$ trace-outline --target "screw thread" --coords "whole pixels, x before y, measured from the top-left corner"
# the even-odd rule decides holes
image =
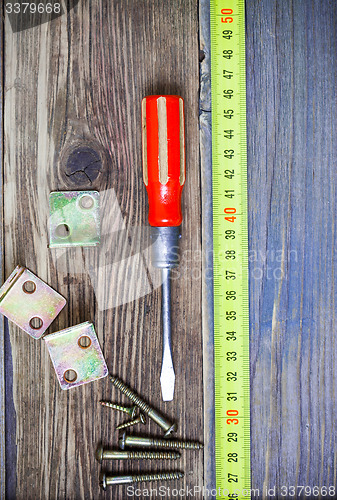
[[[118,378],[116,377],[110,376],[110,379],[113,384],[123,393],[133,402],[139,407],[141,408],[144,413],[148,414],[151,410],[150,406],[128,387]]]
[[[152,438],[151,440],[151,444],[155,447],[171,448],[192,449],[201,449],[205,446],[204,445],[198,442],[187,441],[175,440],[174,441],[164,439],[160,439]]]
[[[138,418],[135,420],[131,420],[133,421],[126,422],[117,426],[116,429],[117,430],[121,430],[130,427],[139,423],[140,423],[140,419]]]
[[[133,408],[130,408],[124,407],[120,405],[106,401],[100,401],[100,404],[103,406],[107,407],[129,414],[133,411]]]
[[[132,476],[132,478],[135,483],[140,482],[152,481],[161,480],[170,480],[179,479],[183,477],[184,477],[184,473],[180,472],[175,472],[167,473],[163,472],[165,473],[151,474],[145,474]]]
[[[179,458],[180,457],[179,453],[175,452],[158,452],[144,451],[140,451],[134,452],[130,451],[129,453],[128,451],[128,458],[131,459],[147,459],[151,460],[158,459],[162,460],[164,459],[171,460],[175,460]]]

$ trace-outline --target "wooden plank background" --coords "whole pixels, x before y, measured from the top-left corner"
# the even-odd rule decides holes
[[[69,303],[49,331],[53,331],[88,320],[94,322],[110,371],[117,374],[179,425],[179,437],[203,441],[202,378],[200,219],[200,201],[198,131],[198,6],[196,0],[178,0],[173,2],[124,0],[96,2],[81,0],[73,10],[53,21],[14,34],[7,16],[5,20],[5,150],[4,173],[5,273],[7,277],[17,263],[25,265],[66,297]],[[37,499],[42,498],[126,498],[126,487],[112,488],[105,494],[100,492],[98,479],[101,468],[93,455],[98,444],[117,446],[117,433],[113,429],[121,418],[98,404],[100,398],[127,402],[107,379],[68,392],[60,391],[44,342],[33,340],[10,324],[10,363],[12,367],[12,392],[6,396],[14,402],[12,418],[15,440],[8,452],[7,468],[16,472],[7,478],[7,498]],[[187,181],[183,197],[183,227],[181,276],[173,281],[173,350],[176,372],[176,391],[173,403],[162,403],[160,392],[161,342],[160,323],[160,293],[157,276],[146,263],[147,221],[147,198],[142,179],[140,102],[143,96],[156,93],[181,94],[186,104]],[[102,199],[102,243],[99,249],[48,250],[48,196],[51,191],[79,188],[99,189]],[[185,452],[178,463],[146,462],[103,464],[106,471],[185,470],[188,486],[202,483],[203,452]],[[67,159],[75,148],[93,148],[102,158],[102,171],[92,183],[87,176],[96,174],[91,164],[85,174],[69,175]],[[145,427],[143,434],[163,435],[154,423]],[[172,481],[168,486],[173,487],[184,483]]]
[[[88,320],[94,321],[111,372],[117,373],[180,424],[180,436],[203,440],[201,305],[201,220],[204,237],[209,237],[207,216],[209,189],[210,144],[209,51],[207,2],[189,0],[166,3],[158,0],[98,2],[81,1],[71,12],[51,22],[16,34],[5,19],[4,237],[5,276],[20,261],[68,297],[68,305],[50,331]],[[337,467],[335,407],[336,401],[335,245],[336,179],[336,132],[337,4],[331,0],[246,0],[248,145],[251,343],[252,488],[260,489],[255,498],[276,498],[265,491],[276,486],[276,497],[284,486],[336,486]],[[6,498],[103,498],[98,489],[99,466],[94,459],[95,445],[116,443],[116,416],[98,407],[100,397],[123,400],[107,380],[65,393],[59,389],[43,342],[33,341],[11,325],[5,335],[6,413]],[[187,182],[184,193],[184,218],[180,278],[174,282],[174,313],[179,319],[173,334],[177,381],[175,402],[161,404],[158,371],[160,366],[159,301],[158,279],[147,264],[146,197],[141,178],[140,101],[144,95],[157,92],[180,93],[187,101]],[[48,195],[51,190],[69,189],[88,186],[102,191],[104,215],[102,248],[98,251],[48,251]],[[102,171],[92,184],[81,174],[65,176],[65,166],[73,148],[93,147],[102,158]],[[185,453],[178,466],[188,473],[184,484],[201,486],[204,474],[202,454]],[[210,326],[208,283],[203,284],[203,328]],[[212,485],[212,464],[205,455],[205,484]],[[109,491],[104,497],[125,499],[125,487]],[[201,21],[200,54],[201,83],[199,100],[198,13]],[[131,467],[136,471],[163,467],[142,462]],[[201,171],[199,167],[198,117],[201,129]],[[210,443],[209,422],[205,420],[205,433]],[[206,368],[205,387],[210,385]],[[152,424],[145,432],[156,432]],[[134,259],[124,262],[131,252]]]
[[[337,464],[336,392],[337,328],[335,316],[336,306],[336,172],[337,131],[336,127],[337,5],[334,1],[247,0],[246,7],[248,165],[249,207],[251,337],[252,459],[252,486],[261,489],[276,487],[276,493],[281,496],[281,486],[336,486]]]
[[[5,350],[4,345],[4,319],[2,316],[0,319],[0,382],[0,498],[4,498],[5,494],[5,438],[6,434],[5,427],[5,377],[3,367],[4,369],[4,356]],[[0,38],[0,108],[0,150],[1,166],[3,163],[3,104],[3,82],[4,76],[3,29],[3,24],[1,21]],[[2,281],[4,277],[4,268],[3,253],[1,250],[0,257],[0,274]],[[3,210],[1,210],[1,218],[0,243],[2,249],[4,244],[3,237]],[[1,206],[3,206],[3,177],[1,174],[0,179],[0,192]]]
[[[305,0],[246,0],[247,108],[250,289],[251,393],[251,454],[253,498],[291,498],[292,491],[289,487],[306,486],[298,498],[317,497],[317,486],[323,497],[327,486],[327,496],[334,499],[333,488],[337,486],[336,423],[336,360],[337,356],[335,311],[336,285],[336,233],[335,229],[336,197],[336,165],[337,133],[336,128],[337,4],[331,1]],[[210,49],[207,2],[200,1],[201,25],[201,89],[200,114],[203,209],[209,202],[209,181],[207,173],[210,168],[209,152],[211,145],[209,117]],[[212,299],[204,295],[205,324],[212,324],[208,316]],[[206,485],[212,485],[212,465],[205,458]],[[205,416],[210,414],[210,395],[205,398]],[[212,439],[205,428],[205,440],[210,446]],[[208,242],[209,230],[204,226],[203,235]],[[204,225],[210,220],[203,212]],[[203,336],[208,340],[207,329]]]

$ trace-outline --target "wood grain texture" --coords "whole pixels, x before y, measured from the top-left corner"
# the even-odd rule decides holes
[[[336,58],[337,8],[335,2],[312,0],[260,1],[246,0],[247,108],[250,288],[251,384],[251,457],[253,498],[280,498],[283,487],[307,485],[314,493],[313,486],[336,486],[337,467],[336,452],[336,343],[335,300],[336,294],[335,257],[336,239],[335,225],[336,203]],[[201,1],[201,97],[200,101],[201,157],[203,176],[203,202],[210,187],[206,171],[212,167],[208,152],[211,146],[209,114],[210,56],[210,40],[207,33],[208,13]],[[212,464],[205,461],[206,483],[212,476]],[[205,428],[212,415],[207,410],[208,394],[205,398]],[[208,236],[207,215],[203,215],[203,237]],[[210,301],[204,293],[203,307],[208,313]],[[305,498],[304,490],[298,498]],[[203,353],[209,354],[210,346]]]
[[[1,499],[5,498],[5,426],[5,390],[4,361],[5,357],[4,340],[4,319],[2,316],[0,319],[0,497]],[[3,23],[1,18],[0,23],[0,146],[1,172],[3,165],[3,95],[4,63],[3,40]],[[0,241],[1,249],[3,248],[3,210],[1,210],[0,219],[1,228],[0,233]],[[0,256],[0,271],[1,281],[4,277],[4,265],[3,252],[1,251]],[[3,177],[1,174],[0,179],[0,206],[3,207]]]
[[[179,435],[202,440],[202,377],[200,249],[200,192],[198,164],[198,79],[197,2],[121,1],[94,3],[82,0],[72,12],[50,23],[14,35],[6,21],[5,142],[4,190],[5,275],[20,261],[68,297],[68,305],[50,331],[86,320],[93,320],[111,371],[118,374],[181,425]],[[336,363],[335,284],[336,141],[336,3],[313,0],[246,0],[247,72],[247,98],[250,258],[252,441],[252,487],[260,490],[259,498],[268,498],[264,487],[336,485]],[[98,489],[99,466],[93,458],[96,444],[117,444],[114,429],[118,417],[97,407],[99,398],[125,401],[105,380],[64,394],[59,388],[43,342],[35,342],[10,325],[10,348],[6,350],[6,498],[103,498]],[[158,92],[179,93],[186,99],[187,184],[184,190],[183,254],[180,279],[175,281],[174,314],[181,319],[173,333],[177,383],[175,403],[161,403],[158,373],[160,365],[160,297],[157,277],[148,264],[147,231],[133,229],[146,224],[147,200],[141,177],[140,99],[145,95]],[[101,190],[104,217],[102,251],[80,250],[48,251],[48,195],[51,190],[74,188],[74,183],[63,171],[67,156],[75,147],[85,144],[97,149],[103,158],[104,170],[90,186]],[[202,64],[200,119],[203,170],[209,165],[209,66]],[[185,453],[179,464],[189,486],[202,484],[203,468],[202,455]],[[167,468],[143,462],[132,466],[134,471]],[[107,498],[125,498],[125,487],[106,493]],[[204,30],[201,47],[209,58],[209,43]],[[203,214],[203,236],[207,235],[207,216]],[[211,304],[204,289],[203,304]],[[115,463],[104,470],[117,470]],[[208,182],[202,174],[203,190]],[[120,463],[120,471],[131,467]],[[157,431],[152,424],[146,431]],[[210,319],[204,316],[205,329]]]
[[[25,265],[67,298],[67,305],[48,332],[89,320],[94,322],[110,371],[118,375],[179,424],[179,437],[203,440],[201,311],[200,202],[198,131],[198,7],[196,0],[175,0],[166,4],[158,0],[98,2],[82,0],[73,10],[54,21],[13,34],[7,18],[5,26],[5,151],[4,172],[5,274],[9,274],[17,263]],[[13,473],[7,491],[7,498],[30,499],[126,498],[126,487],[115,488],[104,494],[99,491],[98,480],[100,468],[93,455],[98,443],[117,446],[117,433],[113,431],[120,417],[98,405],[100,399],[128,402],[111,386],[108,379],[66,392],[60,390],[44,342],[33,340],[10,324],[10,343],[8,366],[13,366],[13,377],[7,397],[9,406],[14,404],[10,417],[15,429],[15,441],[8,449],[7,466]],[[173,284],[173,350],[176,372],[176,390],[174,403],[161,403],[159,377],[161,361],[160,293],[158,276],[148,262],[147,199],[141,171],[141,138],[140,105],[142,96],[155,93],[180,94],[185,99],[186,111],[187,180],[183,195],[184,216],[180,266]],[[99,249],[48,250],[48,198],[50,191],[73,189],[77,182],[64,172],[69,153],[84,145],[95,149],[102,158],[103,170],[92,183],[83,176],[77,178],[81,187],[99,189],[102,201],[102,243]],[[185,452],[179,463],[103,464],[106,471],[184,470],[188,486],[201,485],[203,476],[203,453]],[[161,434],[155,424],[147,424],[144,433]],[[171,482],[170,487],[183,486],[184,482]]]
[[[204,420],[205,424],[204,435],[205,446],[204,457],[204,484],[206,489],[210,491],[214,488],[216,483],[215,470],[215,406],[214,383],[214,317],[213,310],[214,306],[213,273],[213,222],[212,199],[212,137],[211,114],[211,61],[210,38],[210,11],[209,0],[200,0],[199,4],[200,74],[200,99],[199,103],[200,155],[201,177],[202,221],[203,276],[202,289],[203,347],[204,393]]]
[[[336,153],[337,147],[336,122],[337,4],[331,1],[305,0],[292,1],[246,0],[248,161],[251,343],[252,487],[262,489],[276,487],[279,496],[282,486],[335,486],[337,473],[336,438],[336,360],[337,356],[335,311],[336,307]]]

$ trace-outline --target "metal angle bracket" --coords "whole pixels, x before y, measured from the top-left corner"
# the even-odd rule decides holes
[[[97,246],[100,242],[100,216],[99,193],[96,191],[65,191],[63,192],[51,192],[49,197],[50,211],[50,219],[49,223],[50,235],[50,242],[49,247],[53,248],[57,247],[90,246]]]
[[[35,339],[40,339],[50,325],[66,304],[66,299],[27,269],[18,265],[5,282],[0,289],[0,313],[1,313]]]
[[[44,337],[52,362],[62,389],[66,390],[107,376],[108,372],[107,366],[101,350],[93,324],[89,322],[86,322],[51,334]]]

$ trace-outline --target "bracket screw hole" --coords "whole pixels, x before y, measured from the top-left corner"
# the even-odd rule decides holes
[[[29,323],[30,327],[35,330],[38,330],[42,328],[43,322],[41,318],[37,317],[32,317]]]
[[[94,204],[94,199],[89,195],[85,195],[80,198],[79,203],[80,207],[85,210],[89,210],[93,208]]]
[[[24,282],[22,286],[23,291],[28,294],[31,294],[35,292],[36,288],[36,284],[32,281],[28,280],[29,281]]]
[[[63,376],[64,380],[69,383],[71,383],[75,382],[77,378],[77,374],[74,370],[70,369],[68,370],[66,370]]]
[[[68,225],[66,224],[61,224],[56,227],[55,233],[58,238],[68,238],[70,235],[70,229]]]
[[[79,338],[78,343],[79,347],[81,347],[82,349],[86,349],[91,346],[91,341],[90,337],[84,335]]]

